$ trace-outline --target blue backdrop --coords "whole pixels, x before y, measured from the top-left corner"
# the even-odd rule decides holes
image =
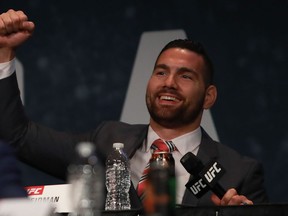
[[[20,9],[26,12],[36,25],[34,36],[18,50],[18,58],[25,66],[25,104],[27,113],[33,120],[60,130],[83,131],[94,128],[103,120],[119,120],[137,48],[141,34],[146,31],[178,29],[184,29],[188,37],[203,42],[214,61],[216,73],[215,77],[219,92],[218,101],[211,111],[221,142],[234,148],[243,154],[251,156],[263,162],[266,175],[266,185],[272,202],[288,202],[288,176],[287,172],[288,160],[288,113],[287,109],[288,77],[288,2],[283,0],[272,1],[266,0],[243,0],[239,1],[221,0],[215,1],[211,0],[145,1],[103,0],[67,1],[51,0],[47,1],[33,0],[0,0],[1,13],[9,8]],[[25,184],[57,183],[59,180],[38,174],[31,174],[24,168],[29,174],[25,175]]]

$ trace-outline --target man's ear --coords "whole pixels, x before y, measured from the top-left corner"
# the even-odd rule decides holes
[[[210,85],[206,90],[206,94],[203,106],[204,109],[208,109],[212,107],[214,104],[217,98],[217,90],[216,86],[212,85]]]

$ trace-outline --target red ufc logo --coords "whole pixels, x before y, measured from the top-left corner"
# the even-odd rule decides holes
[[[25,187],[25,188],[27,192],[28,196],[35,195],[42,195],[42,194],[44,190],[44,186],[27,186],[29,187]]]

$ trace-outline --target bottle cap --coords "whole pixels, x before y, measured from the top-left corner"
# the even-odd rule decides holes
[[[122,148],[120,149],[124,148],[124,144],[122,143],[113,143],[113,148]]]

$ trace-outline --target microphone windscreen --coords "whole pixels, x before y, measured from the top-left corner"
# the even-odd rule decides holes
[[[187,171],[188,172],[193,175],[199,175],[199,173],[203,170],[204,166],[200,159],[195,156],[192,152],[188,152],[182,157],[180,161],[181,163]]]

